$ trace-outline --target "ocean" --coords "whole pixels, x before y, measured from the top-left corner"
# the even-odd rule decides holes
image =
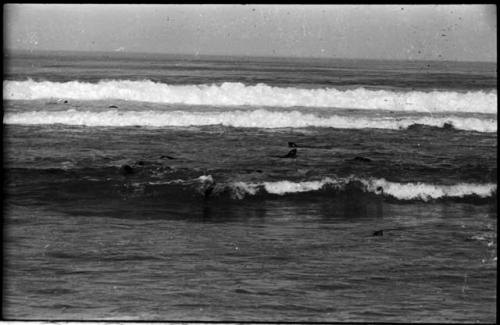
[[[12,320],[98,320],[358,322],[496,322],[497,290],[497,63],[188,56],[128,53],[26,52],[4,52],[3,111],[3,223],[4,270],[3,317]]]

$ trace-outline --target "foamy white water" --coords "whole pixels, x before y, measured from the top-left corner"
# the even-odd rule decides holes
[[[469,183],[462,183],[451,185],[443,185],[418,182],[414,183],[402,183],[392,182],[382,179],[338,178],[340,179],[326,177],[320,180],[296,182],[286,180],[270,182],[235,182],[228,184],[217,184],[216,191],[222,191],[229,188],[233,197],[237,199],[241,199],[248,195],[254,195],[261,191],[271,194],[282,195],[293,193],[309,192],[321,190],[327,187],[334,188],[338,190],[344,189],[347,184],[354,181],[362,183],[365,191],[377,194],[378,195],[391,196],[399,200],[416,200],[427,201],[435,199],[448,198],[461,198],[474,195],[483,198],[491,197],[496,194],[497,185],[492,183],[481,184]]]
[[[399,92],[387,90],[370,90],[363,88],[359,88],[351,90],[339,90],[334,88],[312,89],[304,89],[292,87],[275,87],[264,84],[249,86],[239,83],[226,82],[219,85],[214,84],[192,85],[171,85],[150,81],[110,80],[91,83],[75,81],[65,82],[57,82],[25,80],[27,81],[3,81],[3,99],[10,100],[58,99],[91,100],[118,99],[122,100],[174,104],[232,106],[248,105],[253,106],[292,107],[296,106],[309,107],[353,108],[358,109],[378,109],[398,111],[439,112],[472,112],[497,114],[497,92],[472,91],[465,93],[450,91],[437,91],[425,92],[419,91]]]
[[[466,183],[462,183],[451,185],[443,185],[429,184],[420,182],[414,183],[399,183],[386,181],[385,179],[371,179],[369,180],[360,180],[366,187],[367,191],[379,194],[389,195],[401,200],[412,200],[416,199],[424,201],[446,197],[454,198],[475,195],[482,198],[489,197],[495,194],[498,185],[492,183],[484,184]]]
[[[249,111],[236,110],[220,112],[156,111],[128,111],[110,110],[101,112],[79,111],[72,109],[64,111],[36,111],[17,113],[4,113],[4,124],[19,124],[23,125],[44,124],[58,124],[92,126],[133,126],[137,125],[154,127],[177,126],[187,126],[220,125],[238,127],[277,128],[290,127],[325,127],[359,129],[364,128],[397,129],[405,128],[416,123],[430,126],[441,127],[446,123],[450,123],[457,129],[482,132],[497,132],[497,121],[493,119],[467,118],[454,116],[446,117],[435,117],[427,116],[418,118],[408,117],[351,117],[335,115],[324,117],[313,114],[296,111],[279,112],[260,109]]]

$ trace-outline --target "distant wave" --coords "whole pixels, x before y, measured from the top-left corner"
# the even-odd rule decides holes
[[[27,81],[3,81],[4,100],[31,100],[53,98],[61,99],[90,100],[117,99],[123,100],[174,104],[232,106],[292,107],[296,106],[309,107],[328,107],[366,109],[378,109],[400,111],[443,112],[456,112],[497,113],[497,92],[488,92],[478,91],[463,93],[451,91],[437,91],[425,92],[419,91],[399,92],[387,90],[370,90],[363,88],[359,88],[351,90],[339,90],[334,88],[312,89],[273,87],[265,84],[247,85],[240,83],[227,82],[219,85],[215,84],[191,85],[172,85],[154,82],[149,80],[138,81],[122,80],[103,80],[97,83],[91,83],[75,81],[65,82],[57,82],[25,80]]]
[[[261,182],[257,183],[245,182],[234,182],[226,184],[216,184],[213,193],[218,194],[228,192],[233,199],[242,199],[247,196],[252,196],[263,193],[277,195],[281,196],[289,194],[334,190],[339,191],[344,191],[348,185],[356,184],[363,191],[394,198],[398,200],[414,200],[427,201],[450,198],[462,198],[474,196],[481,198],[486,198],[493,197],[496,193],[497,185],[491,183],[485,184],[463,183],[452,185],[443,185],[423,183],[419,182],[413,183],[403,183],[391,182],[384,179],[332,178],[326,177],[320,180],[296,182],[286,180],[270,182]],[[214,181],[210,176],[203,176],[199,180],[203,183]]]
[[[278,128],[290,127],[294,128],[309,127],[349,128],[356,129],[367,128],[396,129],[407,128],[412,125],[418,124],[437,127],[442,127],[446,124],[450,124],[457,129],[482,132],[497,132],[497,121],[493,119],[487,119],[452,117],[432,117],[428,116],[419,118],[406,117],[402,118],[388,117],[383,118],[355,117],[340,116],[336,115],[324,117],[309,113],[304,113],[297,111],[279,112],[260,109],[249,111],[238,110],[221,112],[163,111],[128,111],[110,110],[101,112],[79,111],[72,109],[64,111],[36,111],[17,113],[4,113],[4,124],[56,124],[98,126],[146,126],[153,127],[219,125],[238,127]]]

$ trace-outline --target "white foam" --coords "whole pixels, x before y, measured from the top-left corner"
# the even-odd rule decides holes
[[[57,124],[95,126],[147,126],[151,127],[220,125],[238,127],[280,128],[289,127],[297,128],[308,127],[323,127],[359,129],[364,128],[398,129],[405,128],[416,123],[431,126],[441,127],[446,123],[451,123],[457,129],[482,132],[497,132],[497,120],[489,118],[485,119],[460,117],[456,116],[448,117],[432,117],[428,116],[419,118],[409,117],[369,117],[332,115],[324,117],[309,113],[304,113],[297,111],[288,111],[284,112],[270,111],[264,109],[248,110],[218,111],[214,112],[206,111],[201,112],[183,111],[125,111],[111,110],[98,112],[70,110],[63,111],[35,111],[14,113],[10,112],[4,114],[4,124],[20,124],[24,125],[43,124]]]
[[[333,184],[338,183],[328,177],[321,180],[317,181],[293,182],[285,180],[286,181],[268,182],[264,182],[263,186],[266,191],[271,194],[283,195],[289,193],[297,193],[304,192],[315,191],[319,190],[328,184]]]
[[[399,92],[387,90],[370,90],[363,88],[359,88],[351,90],[339,90],[334,88],[312,89],[305,89],[290,87],[275,87],[264,84],[246,85],[240,83],[226,82],[219,85],[214,84],[192,85],[173,85],[158,83],[148,80],[139,81],[121,80],[104,80],[97,83],[91,83],[75,81],[66,82],[34,81],[29,79],[25,81],[3,81],[3,99],[10,100],[59,99],[92,100],[115,99],[158,103],[219,106],[239,106],[244,105],[270,107],[292,107],[296,106],[309,107],[328,107],[364,109],[379,109],[399,111],[442,112],[472,112],[497,114],[497,92],[472,91],[465,93],[450,91],[435,91],[427,92],[417,91]]]
[[[259,188],[259,184],[255,183],[237,182],[232,182],[234,183],[230,183],[229,187],[231,196],[233,198],[239,199],[243,199],[246,195],[254,195],[258,192]],[[222,185],[221,190],[222,190],[226,187]]]
[[[282,196],[286,194],[318,191],[328,187],[341,190],[351,182],[357,181],[364,185],[364,190],[378,195],[391,196],[400,200],[417,200],[428,201],[433,199],[448,198],[461,198],[474,195],[483,198],[494,196],[497,188],[496,184],[489,183],[485,184],[465,183],[461,183],[453,185],[444,185],[423,183],[419,182],[413,183],[400,183],[387,181],[384,179],[361,179],[353,177],[347,178],[334,178],[326,177],[320,180],[296,182],[285,180],[270,182],[234,182],[227,185],[219,184],[219,192],[229,187],[233,198],[241,199],[248,195],[252,196],[260,192],[265,192]]]
[[[492,196],[496,191],[497,185],[491,183],[485,184],[465,183],[461,183],[453,185],[440,185],[423,183],[419,182],[413,183],[399,183],[387,181],[384,179],[377,179],[365,180],[359,179],[366,186],[366,190],[378,194],[390,195],[391,196],[401,200],[417,200],[428,201],[432,199],[437,199],[445,197],[456,198],[461,198],[467,196],[475,195],[483,198]]]
[[[214,181],[212,175],[202,175],[198,177],[197,180],[203,183],[214,183]]]

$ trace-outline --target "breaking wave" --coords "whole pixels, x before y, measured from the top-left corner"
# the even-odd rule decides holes
[[[474,197],[487,198],[495,196],[497,185],[491,183],[485,184],[463,183],[451,185],[443,185],[423,183],[419,182],[413,183],[403,183],[391,182],[384,179],[374,179],[342,178],[338,179],[327,177],[320,180],[297,182],[285,180],[281,181],[252,183],[250,182],[234,182],[226,184],[215,184],[213,191],[214,194],[228,193],[234,199],[242,199],[247,196],[252,196],[260,194],[269,194],[281,196],[289,194],[293,194],[306,192],[329,191],[342,191],[346,190],[347,186],[355,186],[362,191],[393,198],[404,201],[409,200],[413,200],[428,201],[441,199]],[[206,177],[200,180],[206,188],[207,181],[213,181],[211,176]]]
[[[8,175],[14,175],[13,179],[25,178],[36,184],[44,184],[45,189],[57,188],[56,193],[44,190],[37,192],[37,196],[46,196],[49,200],[64,193],[61,199],[67,202],[69,195],[92,197],[119,195],[120,198],[157,199],[162,203],[166,200],[197,202],[207,199],[212,200],[272,199],[281,198],[319,198],[323,200],[333,199],[338,196],[341,200],[344,194],[353,198],[364,193],[373,196],[399,201],[421,201],[425,202],[444,201],[457,201],[487,203],[496,200],[497,184],[492,182],[482,183],[463,182],[452,184],[439,184],[420,182],[396,182],[374,177],[364,177],[353,175],[348,177],[326,176],[319,178],[299,180],[284,179],[278,180],[246,180],[228,179],[226,175],[215,176],[191,171],[174,172],[170,177],[155,177],[144,179],[140,172],[124,180],[122,173],[117,173],[116,167],[109,166],[104,168],[78,169],[55,168],[45,169],[31,169],[17,168],[9,170]]]
[[[456,129],[483,132],[497,132],[497,121],[493,119],[485,119],[456,117],[432,117],[428,116],[419,118],[411,117],[351,117],[335,115],[325,117],[309,113],[304,113],[297,111],[279,112],[260,109],[249,111],[238,110],[221,112],[163,111],[126,111],[110,110],[101,112],[79,111],[72,109],[64,111],[36,111],[17,113],[4,113],[4,124],[22,124],[26,125],[41,124],[58,124],[92,126],[146,126],[151,127],[184,126],[220,125],[236,127],[278,128],[291,127],[297,128],[306,127],[322,127],[360,129],[364,128],[397,129],[407,128],[412,125],[418,124],[436,127],[442,127],[450,124]]]
[[[289,87],[275,87],[264,84],[248,85],[241,83],[227,82],[220,84],[182,85],[172,85],[145,80],[141,81],[119,80],[103,80],[96,83],[91,83],[76,81],[64,82],[34,81],[30,79],[24,81],[3,81],[3,98],[7,100],[31,100],[53,98],[59,99],[92,100],[117,99],[122,100],[172,104],[233,106],[292,107],[296,106],[309,107],[329,107],[363,109],[378,109],[400,111],[441,112],[469,112],[497,114],[497,95],[495,91],[486,92],[478,91],[463,93],[451,91],[435,91],[427,92],[417,91],[399,92],[388,90],[371,90],[363,88],[348,90],[339,90],[334,88],[308,89]]]

